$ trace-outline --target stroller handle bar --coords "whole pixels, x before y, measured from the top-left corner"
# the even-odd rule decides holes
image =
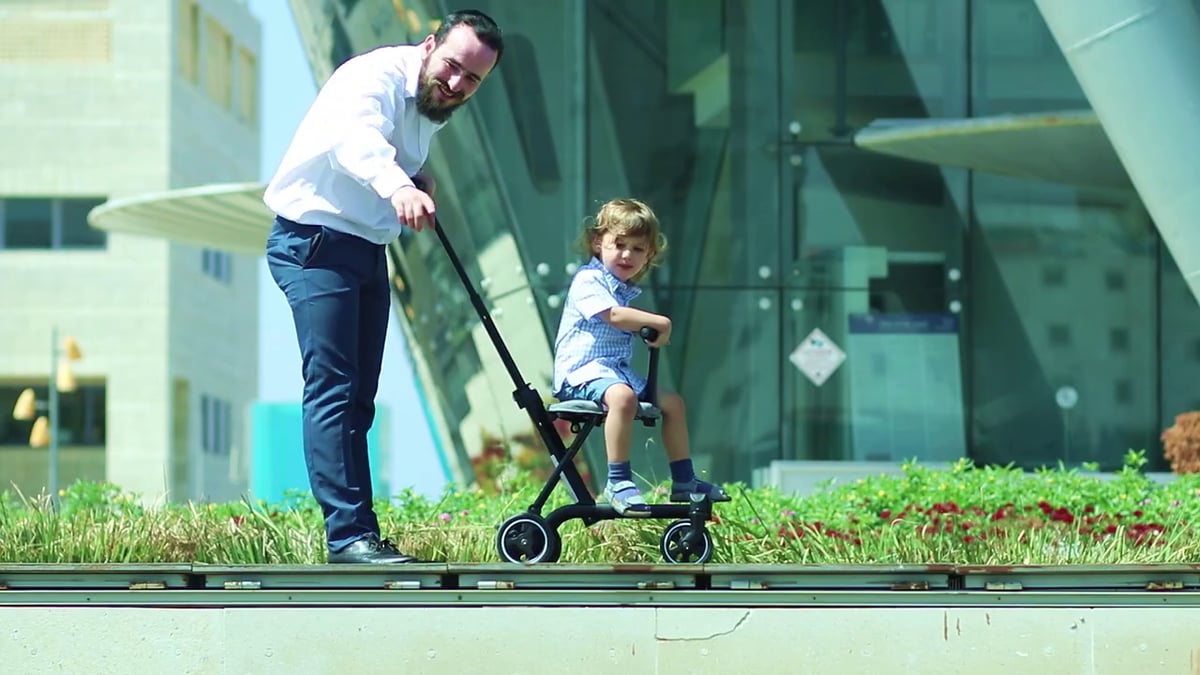
[[[648,403],[658,406],[657,385],[659,354],[660,350],[654,346],[649,349],[649,360],[646,389],[643,396]],[[659,332],[650,326],[643,326],[638,332],[639,336],[648,343],[658,338]]]

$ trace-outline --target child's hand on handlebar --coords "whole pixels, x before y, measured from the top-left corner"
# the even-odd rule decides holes
[[[639,330],[639,335],[648,346],[652,348],[658,348],[669,344],[669,340],[672,330],[671,320],[661,316],[662,320],[662,324],[658,326],[645,326]]]

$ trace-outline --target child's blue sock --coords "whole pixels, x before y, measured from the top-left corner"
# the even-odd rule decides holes
[[[608,462],[608,483],[613,484],[622,481],[632,481],[632,475],[631,464],[628,460],[623,462]]]
[[[670,471],[673,483],[678,484],[691,483],[695,478],[695,474],[692,460],[689,458],[675,461],[669,463]]]

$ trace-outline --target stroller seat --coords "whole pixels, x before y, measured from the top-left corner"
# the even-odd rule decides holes
[[[547,411],[558,418],[577,423],[591,420],[598,423],[601,419],[607,415],[607,409],[599,403],[586,400],[571,400],[552,404],[547,407]],[[661,418],[661,410],[652,403],[641,401],[639,405],[636,418],[652,426],[654,421]]]

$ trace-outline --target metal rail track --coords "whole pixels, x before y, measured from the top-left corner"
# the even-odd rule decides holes
[[[304,606],[673,606],[704,607],[895,606],[1148,607],[1200,607],[1200,565],[1016,567],[982,567],[942,565],[869,566],[707,565],[567,565],[437,564],[398,566],[223,566],[196,564],[122,564],[88,565],[0,564],[0,606],[130,606],[149,607]]]

